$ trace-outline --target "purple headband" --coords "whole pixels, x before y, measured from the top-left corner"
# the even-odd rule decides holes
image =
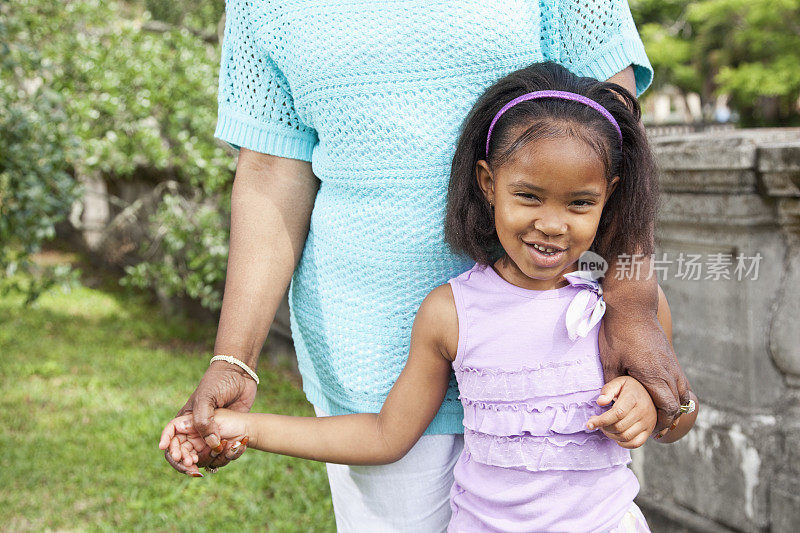
[[[617,122],[609,111],[597,102],[582,95],[570,92],[551,90],[537,91],[524,94],[510,101],[497,113],[491,123],[487,134],[486,149],[486,156],[488,159],[490,139],[492,132],[497,122],[506,111],[517,104],[525,101],[543,98],[555,98],[574,101],[582,103],[600,112],[615,128],[618,134],[620,141],[620,145],[622,145],[622,135],[621,130]]]

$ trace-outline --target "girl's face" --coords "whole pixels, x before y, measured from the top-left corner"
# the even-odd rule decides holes
[[[605,203],[617,185],[619,177],[606,181],[604,163],[591,147],[579,139],[571,137],[537,140],[517,151],[509,162],[492,170],[484,160],[479,161],[476,166],[477,179],[486,198],[494,207],[494,222],[500,242],[506,253],[494,266],[503,278],[515,285],[534,290],[550,290],[566,285],[563,274],[574,271],[580,255],[592,245]],[[541,251],[549,248],[553,251]]]

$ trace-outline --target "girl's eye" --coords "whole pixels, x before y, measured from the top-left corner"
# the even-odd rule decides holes
[[[521,197],[527,199],[534,200],[538,200],[538,199],[535,195],[527,193],[516,193],[515,196]]]
[[[578,207],[590,207],[595,204],[592,203],[592,202],[584,200],[578,200],[573,202],[573,205],[575,205]]]

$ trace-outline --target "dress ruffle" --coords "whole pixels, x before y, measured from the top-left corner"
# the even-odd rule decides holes
[[[501,436],[519,436],[523,435],[546,436],[587,432],[586,425],[590,417],[601,414],[608,409],[596,404],[597,390],[582,394],[584,398],[576,398],[572,401],[561,402],[550,400],[537,402],[533,401],[504,404],[481,402],[461,397],[464,413],[464,427],[478,432]]]
[[[504,371],[489,369],[480,369],[462,365],[454,369],[456,374],[461,395],[474,401],[521,401],[544,396],[558,396],[573,392],[594,390],[602,387],[604,383],[601,365],[596,355],[592,355],[590,358],[544,363],[535,367],[526,367],[513,371]]]
[[[471,351],[454,366],[464,413],[465,442],[464,450],[474,461],[492,466],[538,471],[557,470],[600,470],[630,463],[630,453],[598,430],[589,431],[586,427],[588,419],[609,409],[596,404],[596,400],[604,383],[602,366],[594,342],[592,347],[571,349],[565,342],[563,360],[544,360],[532,366],[496,368],[504,361],[501,353],[481,353],[473,366],[469,366]],[[582,289],[570,301],[565,317],[569,337],[573,342],[579,337],[587,337],[597,325],[604,311],[601,286],[588,272],[577,271],[566,277],[572,285]]]
[[[630,453],[598,431],[565,435],[539,436],[497,436],[465,429],[465,446],[473,460],[487,465],[510,468],[521,468],[531,471],[562,470],[597,470],[626,464],[630,462]]]

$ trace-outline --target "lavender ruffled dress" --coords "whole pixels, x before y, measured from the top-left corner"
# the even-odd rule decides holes
[[[595,403],[604,382],[598,347],[599,323],[605,308],[599,284],[582,271],[565,275],[570,284],[558,289],[544,291],[530,290],[506,282],[492,267],[476,266],[451,280],[459,321],[458,351],[453,364],[464,409],[464,449],[454,469],[455,481],[451,491],[452,517],[448,532],[496,531],[511,532],[602,532],[616,529],[629,512],[640,485],[628,465],[631,454],[597,430],[586,431],[587,419],[606,410]],[[643,517],[637,520],[637,529],[647,531]]]

